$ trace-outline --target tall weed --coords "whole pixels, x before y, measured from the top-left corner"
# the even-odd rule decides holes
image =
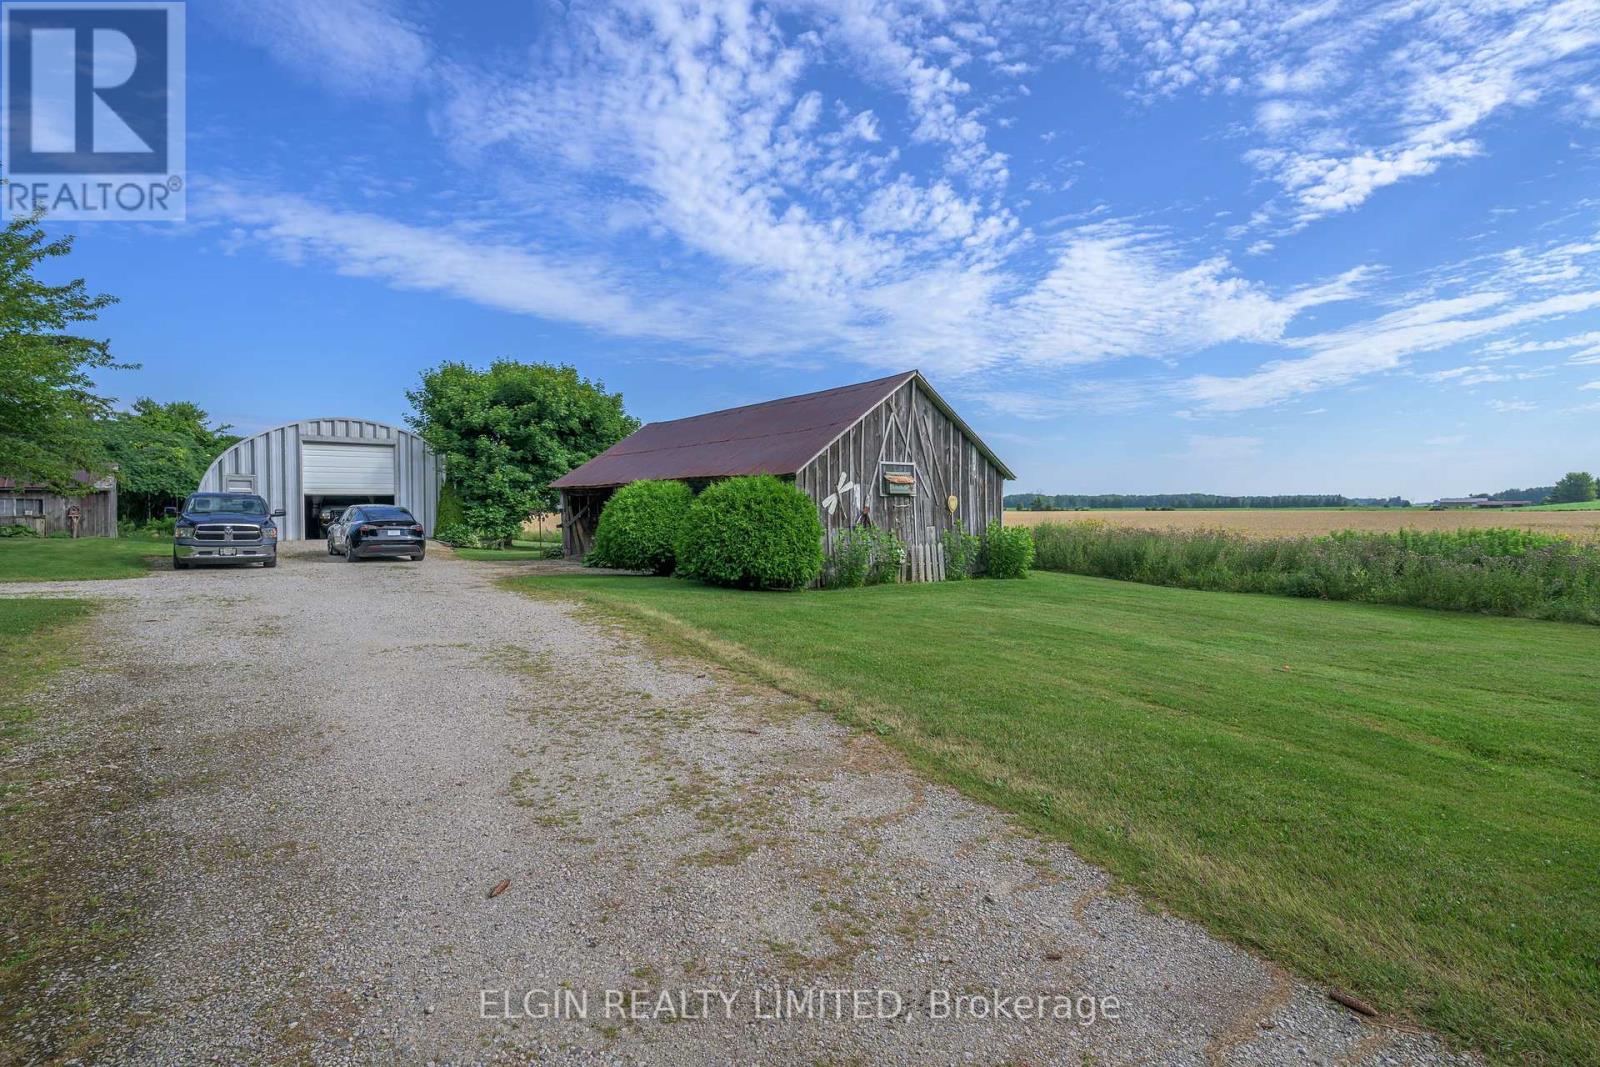
[[[1178,531],[1129,529],[1093,522],[1077,522],[1034,526],[1035,568],[1187,588],[1349,600],[1600,624],[1600,547],[1577,543],[1558,536],[1511,529],[1369,533],[1349,531],[1318,537],[1256,539],[1225,530]]]

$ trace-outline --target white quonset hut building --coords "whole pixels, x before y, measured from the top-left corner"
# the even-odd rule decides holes
[[[241,491],[258,493],[273,509],[284,508],[279,535],[288,541],[322,536],[318,515],[323,508],[365,503],[391,503],[408,508],[422,523],[428,536],[433,535],[443,471],[441,462],[419,437],[399,427],[360,419],[332,418],[303,420],[272,428],[238,442],[216,459],[203,477],[198,491]]]

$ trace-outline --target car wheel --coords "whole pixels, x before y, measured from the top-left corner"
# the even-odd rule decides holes
[[[353,544],[347,543],[345,554],[346,561],[353,563],[358,561],[358,557],[355,548]]]

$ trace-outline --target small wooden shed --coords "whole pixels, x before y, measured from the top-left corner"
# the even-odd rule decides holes
[[[73,479],[81,488],[72,494],[63,494],[45,486],[18,484],[10,479],[0,477],[0,525],[26,525],[42,536],[73,531],[72,516],[75,508],[78,519],[77,531],[80,536],[117,537],[117,485],[115,476],[110,474],[98,479],[80,470]]]
[[[551,484],[561,492],[563,545],[566,556],[579,559],[589,550],[601,508],[618,486],[645,479],[679,479],[698,489],[716,478],[766,473],[789,478],[817,503],[829,552],[838,533],[864,523],[892,530],[908,546],[907,581],[943,579],[943,531],[956,528],[979,534],[990,520],[1002,518],[1004,482],[1015,475],[934,390],[920,372],[914,370],[868,382],[648,425]]]

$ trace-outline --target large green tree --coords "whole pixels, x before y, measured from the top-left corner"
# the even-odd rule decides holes
[[[226,425],[212,425],[208,414],[192,402],[180,401],[164,404],[143,397],[135,402],[131,411],[117,413],[102,424],[104,445],[118,469],[120,517],[145,521],[158,514],[161,508],[193,491],[214,458],[238,439]]]
[[[1589,473],[1576,471],[1568,473],[1559,480],[1549,498],[1551,503],[1567,503],[1591,501],[1597,499],[1597,486],[1595,477]]]
[[[482,371],[460,362],[447,362],[423,374],[420,386],[407,394],[415,410],[407,421],[444,461],[448,478],[459,495],[466,524],[485,541],[509,542],[530,514],[553,509],[556,496],[548,484],[632,432],[640,423],[624,411],[621,393],[607,393],[602,383],[589,381],[568,365],[498,361]]]
[[[110,411],[109,401],[95,393],[92,370],[123,366],[114,363],[106,341],[77,336],[70,331],[78,324],[96,319],[98,312],[115,301],[110,295],[90,295],[82,278],[52,286],[35,274],[47,261],[68,255],[73,238],[47,239],[36,214],[13,219],[0,233],[0,475],[22,482],[50,485],[65,491],[84,488],[72,478],[79,469],[99,476],[110,464],[95,422]]]

